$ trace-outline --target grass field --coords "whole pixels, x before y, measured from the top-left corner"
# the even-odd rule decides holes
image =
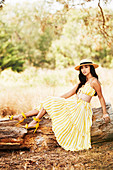
[[[31,68],[27,68],[24,72],[20,73],[15,73],[10,70],[6,70],[1,73],[0,78],[0,84],[1,82],[0,91],[0,109],[1,117],[6,116],[13,114],[18,114],[22,112],[26,112],[32,109],[39,104],[41,100],[43,100],[46,96],[50,95],[55,96],[59,96],[66,92],[74,86],[78,81],[78,72],[75,71],[74,68],[70,68],[61,70],[54,70],[54,71]],[[0,167],[7,169],[44,169],[59,169],[57,170],[63,169],[72,170],[70,169],[90,170],[94,169],[97,170],[104,169],[109,170],[113,169],[113,141],[109,142],[95,144],[92,145],[92,149],[80,151],[76,152],[66,151],[60,147],[56,148],[53,150],[42,150],[38,152],[34,150],[18,150],[12,151],[13,150],[0,151]],[[113,107],[113,89],[112,87],[113,81],[112,79],[113,69],[111,70],[104,68],[98,68],[97,71],[102,87],[102,89],[106,102],[110,102]],[[98,97],[94,97],[91,103],[93,107],[99,107],[100,105]]]
[[[9,69],[3,71],[0,75],[0,109],[1,117],[6,116],[13,114],[18,114],[22,112],[26,112],[34,108],[39,104],[42,99],[43,101],[45,97],[50,96],[59,96],[71,89],[78,81],[78,72],[74,70],[74,68],[73,67],[66,69],[59,70],[55,70],[37,69],[33,67],[29,67],[31,68],[27,68],[24,72],[20,73],[14,72]],[[110,102],[113,107],[113,86],[112,88],[113,81],[112,77],[113,73],[113,69],[101,68],[101,67],[96,70],[100,80],[102,87],[102,91],[106,102]],[[91,102],[93,108],[94,107],[99,107],[100,105],[98,98],[99,97],[94,97]]]

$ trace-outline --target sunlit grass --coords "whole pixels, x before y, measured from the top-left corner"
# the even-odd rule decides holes
[[[1,84],[0,89],[0,110],[1,116],[5,116],[10,114],[18,114],[22,112],[26,112],[34,108],[43,100],[48,96],[59,96],[71,89],[78,81],[78,72],[74,70],[73,66],[72,68],[71,68],[59,70],[55,70],[37,69],[32,67],[27,69],[24,72],[20,73],[13,72],[9,69],[2,72],[0,76],[0,80]],[[113,73],[113,69],[98,68],[97,71],[102,87],[102,89],[106,102],[110,102],[113,106],[113,90],[112,86],[113,82],[112,77]],[[98,98],[99,97],[94,97],[91,103],[93,108],[94,107],[99,107],[100,105]]]

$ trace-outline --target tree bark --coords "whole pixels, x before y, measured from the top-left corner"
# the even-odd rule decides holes
[[[52,130],[52,126],[50,117],[46,114],[45,117],[43,117],[39,127],[36,133],[33,133],[34,129],[30,130],[28,130],[22,127],[25,123],[29,123],[32,119],[33,118],[27,118],[24,122],[22,126],[22,124],[17,127],[16,125],[17,121],[13,120],[0,120],[0,149],[15,149],[28,148],[39,151],[43,149],[48,149],[50,150],[56,147],[59,147],[54,134]],[[108,122],[107,125],[104,120],[102,118],[102,108],[93,108],[92,126],[91,129],[91,140],[92,144],[95,143],[99,143],[101,142],[113,140],[113,111],[110,103],[109,102],[106,106],[107,111],[109,114],[111,120],[109,124]]]

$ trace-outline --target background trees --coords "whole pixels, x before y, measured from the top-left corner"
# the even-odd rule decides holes
[[[55,68],[60,68],[69,66],[73,65],[81,59],[84,58],[92,58],[95,62],[99,62],[102,66],[111,67],[113,66],[113,48],[112,44],[113,36],[113,29],[112,31],[113,23],[113,11],[105,9],[103,14],[103,10],[100,5],[99,8],[82,8],[78,9],[76,8],[72,8],[72,4],[70,5],[71,1],[64,2],[59,0],[59,3],[64,4],[63,9],[52,12],[48,9],[53,5],[51,1],[48,6],[47,1],[41,1],[40,4],[36,2],[32,4],[24,3],[23,6],[18,5],[12,6],[8,5],[4,6],[0,12],[1,13],[0,22],[0,69],[3,70],[8,67],[10,67],[14,70],[21,71],[26,67],[30,65],[37,67],[45,67],[54,69]],[[86,3],[86,1],[83,2]]]
[[[11,67],[13,71],[17,71],[18,72],[23,71],[23,66],[25,62],[23,55],[22,56],[21,51],[22,49],[20,47],[15,45],[12,40],[12,36],[11,32],[12,34],[11,28],[7,26],[7,24],[1,21],[0,22],[0,71],[2,71],[7,68]]]

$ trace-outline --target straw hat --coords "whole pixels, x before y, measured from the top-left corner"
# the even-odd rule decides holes
[[[92,62],[92,61],[88,59],[85,59],[81,60],[79,65],[75,66],[75,70],[79,70],[81,66],[86,65],[93,65],[95,69],[96,68],[100,66],[99,65]]]

